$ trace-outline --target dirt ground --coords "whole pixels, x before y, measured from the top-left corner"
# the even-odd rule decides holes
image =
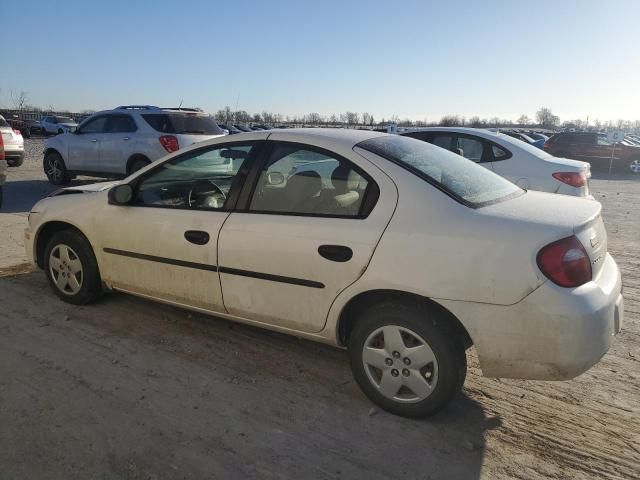
[[[50,190],[41,171],[42,140],[27,140],[28,157],[23,167],[10,170],[0,222],[0,354],[0,479],[202,479],[259,478],[540,479],[623,479],[640,478],[640,220],[640,178],[599,176],[591,181],[593,194],[603,203],[610,250],[623,271],[626,312],[625,325],[609,353],[592,370],[569,382],[534,382],[482,378],[473,350],[469,351],[470,367],[463,394],[447,409],[433,418],[420,421],[403,419],[375,409],[354,383],[343,351],[118,294],[108,296],[93,306],[76,307],[62,303],[51,293],[42,272],[25,273],[21,231],[29,207]]]

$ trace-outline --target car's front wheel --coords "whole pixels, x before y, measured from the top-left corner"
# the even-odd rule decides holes
[[[448,320],[437,312],[418,304],[407,304],[400,302],[391,302],[372,306],[362,312],[349,338],[349,355],[353,375],[364,393],[375,403],[387,411],[407,417],[425,417],[435,413],[447,405],[461,390],[466,374],[466,357],[463,344],[447,324]]]
[[[630,172],[636,174],[640,174],[640,159],[634,159],[630,161],[629,168]]]
[[[44,266],[49,283],[56,294],[66,302],[79,305],[90,303],[102,295],[101,281],[97,263],[90,244],[80,233],[70,230],[64,230],[53,235],[46,247],[44,254]]]
[[[70,177],[66,169],[65,163],[60,155],[56,152],[49,152],[44,156],[43,165],[44,171],[50,183],[54,185],[63,185],[69,183]]]

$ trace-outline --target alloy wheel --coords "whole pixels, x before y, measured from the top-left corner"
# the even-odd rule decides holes
[[[57,182],[61,180],[63,172],[61,167],[57,158],[53,157],[53,158],[50,157],[47,161],[47,167],[45,172],[48,177],[55,182]]]
[[[387,325],[372,332],[364,343],[362,354],[362,359],[366,373],[370,381],[382,395],[397,402],[412,403],[419,402],[430,396],[437,384],[438,376],[438,364],[433,351],[427,342],[416,333],[406,328],[394,325]]]
[[[49,270],[51,277],[59,291],[67,295],[75,295],[81,290],[83,279],[83,270],[81,261],[76,252],[68,246],[63,244],[59,244],[52,249],[49,258]]]
[[[631,171],[632,172],[636,174],[640,173],[640,160],[636,159],[631,161],[629,167]]]

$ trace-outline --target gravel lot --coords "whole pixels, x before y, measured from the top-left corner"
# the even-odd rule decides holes
[[[111,295],[94,305],[76,308],[59,301],[49,290],[42,272],[23,273],[22,229],[30,206],[51,190],[41,168],[42,139],[26,140],[27,159],[22,167],[10,170],[3,208],[0,212],[0,398],[0,479],[88,479],[301,478],[374,478],[433,479],[640,478],[640,220],[640,178],[622,177],[592,179],[592,192],[603,204],[610,249],[623,271],[626,311],[625,324],[611,351],[590,371],[569,382],[531,382],[482,378],[472,349],[469,353],[470,367],[463,394],[443,413],[424,421],[406,420],[374,409],[353,382],[344,351],[152,303],[121,294]]]

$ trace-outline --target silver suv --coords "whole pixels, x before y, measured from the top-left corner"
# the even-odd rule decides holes
[[[112,178],[127,176],[154,161],[179,149],[194,143],[224,135],[212,116],[194,108],[162,108],[151,106],[128,105],[118,107],[112,110],[95,113],[80,124],[75,131],[61,134],[46,141],[43,165],[45,173],[52,184],[57,185],[66,184],[76,175],[82,175]]]

